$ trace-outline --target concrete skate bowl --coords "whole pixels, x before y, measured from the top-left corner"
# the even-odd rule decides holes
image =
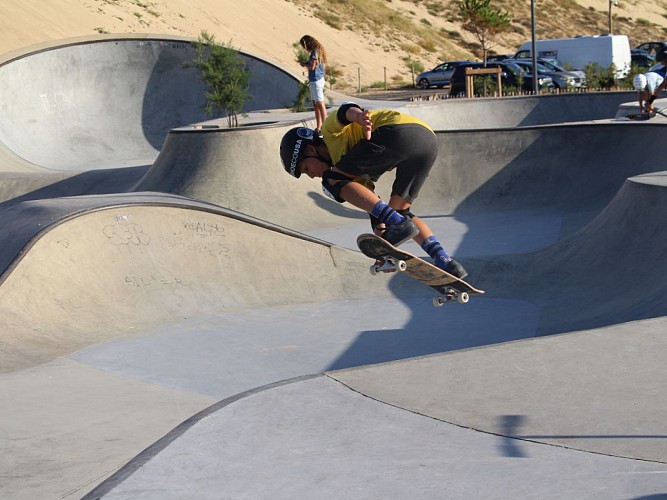
[[[548,208],[574,214],[599,210],[610,201],[628,177],[654,171],[662,166],[662,147],[659,138],[665,129],[664,123],[642,127],[625,121],[495,129],[438,132],[439,158],[419,199],[419,205],[427,213],[441,213],[461,216],[470,213],[510,210]],[[641,154],[637,154],[633,144],[642,144]]]
[[[5,171],[25,171],[45,169],[82,171],[152,164],[162,146],[166,134],[171,128],[211,119],[203,110],[205,88],[196,68],[186,65],[194,59],[194,50],[189,39],[180,37],[141,35],[109,35],[66,40],[55,44],[34,47],[5,55],[0,61],[0,112],[3,118],[0,122],[0,168]],[[247,54],[241,53],[251,72],[249,93],[253,96],[243,111],[283,108],[295,99],[299,80],[274,65]]]
[[[472,266],[481,283],[492,283],[497,297],[519,297],[541,306],[541,315],[537,335],[543,335],[588,329],[667,315],[667,244],[664,225],[667,220],[667,172],[658,172],[629,178],[614,198],[590,223],[557,243],[534,251],[479,260],[475,259]]]
[[[2,373],[43,363],[81,348],[115,338],[135,335],[150,326],[169,324],[204,315],[219,314],[237,309],[361,298],[371,294],[377,297],[390,296],[384,280],[373,279],[367,272],[367,259],[360,254],[220,207],[179,197],[152,193],[134,193],[129,195],[89,196],[25,202],[1,211],[4,244],[0,259],[0,304],[3,341],[0,345]],[[408,293],[413,284],[406,280],[405,289]]]
[[[652,253],[613,250],[612,241],[635,241],[648,250],[665,216],[656,208],[656,217],[636,189],[637,181],[626,178],[655,171],[662,163],[663,152],[660,139],[665,125],[612,122],[484,130],[438,131],[440,156],[415,206],[415,211],[430,218],[447,217],[468,227],[456,253],[471,264],[471,279],[492,296],[526,300],[545,309],[537,333],[548,334],[661,315],[659,283],[651,283],[652,274],[645,269],[634,277],[628,290],[631,300],[615,287],[614,260],[628,253],[645,264],[660,258]],[[274,150],[284,132],[294,123],[251,131],[172,131],[157,162],[138,186],[143,190],[165,191],[219,204],[279,225],[319,236],[324,226],[348,227],[348,232],[357,234],[367,229],[366,215],[330,201],[319,193],[319,182],[301,178],[298,182],[284,173]],[[535,248],[509,256],[483,252],[489,257],[475,258],[490,225],[479,222],[497,216],[510,221],[516,234],[529,229],[524,222],[536,214],[545,215],[553,226],[554,237],[543,249]],[[665,191],[659,186],[651,191],[656,207]],[[377,192],[388,194],[390,187],[388,181],[380,181]],[[242,161],[245,151],[254,147],[253,161]],[[633,144],[643,144],[641,156],[636,154]],[[632,233],[633,224],[642,230],[641,234]],[[655,246],[664,248],[661,240]]]
[[[290,376],[422,355],[663,315],[665,185],[661,173],[634,177],[660,168],[663,127],[650,123],[550,126],[510,129],[439,132],[440,158],[414,210],[434,221],[438,218],[458,221],[468,228],[457,253],[472,272],[471,280],[489,291],[486,297],[442,310],[430,307],[431,291],[403,277],[370,277],[365,256],[311,236],[324,225],[355,234],[368,228],[366,215],[323,197],[318,182],[286,176],[276,153],[280,138],[295,122],[234,130],[173,128],[156,161],[132,193],[25,201],[0,209],[5,244],[1,253],[0,312],[2,369],[18,377],[41,379],[54,402],[41,401],[35,414],[62,415],[63,401],[53,389],[55,378],[49,366],[60,361],[88,371],[64,381],[77,402],[91,394],[89,401],[73,406],[71,422],[86,424],[73,429],[64,424],[61,442],[82,444],[71,435],[86,436],[90,429],[111,428],[110,438],[75,451],[96,469],[83,473],[62,459],[70,455],[57,453],[40,463],[29,451],[20,466],[52,487],[56,473],[71,479],[57,491],[58,496],[95,482],[145,447],[130,431],[147,427],[166,434],[175,424],[159,426],[159,417],[139,413],[118,433],[109,422],[116,419],[117,394],[103,396],[90,372],[108,375],[115,364],[132,358],[145,371],[119,370],[121,391],[145,373],[149,386],[174,385],[174,366],[186,362],[202,370],[185,382],[216,387],[218,400]],[[480,220],[500,214],[512,220],[518,234],[526,229],[526,220],[534,213],[546,213],[558,221],[554,240],[525,252],[476,254],[474,239],[488,249],[494,244]],[[210,356],[203,359],[186,348],[201,341],[194,331],[210,320],[213,329],[232,331]],[[303,329],[318,347],[291,358],[283,353],[300,349],[284,332]],[[275,352],[274,364],[266,371],[263,357],[249,356],[246,364],[228,361],[241,351]],[[124,435],[130,444],[103,462],[99,450]],[[111,403],[101,419],[87,419],[90,405],[104,399]],[[619,269],[627,259],[633,263],[632,280],[619,289]],[[224,385],[226,363],[247,386]],[[55,439],[41,430],[27,434],[30,445]],[[165,334],[176,331],[183,344],[164,345]],[[387,321],[389,311],[406,310],[394,324]],[[273,305],[296,304],[298,308],[285,307],[277,321]],[[505,380],[496,370],[486,368],[485,375]],[[79,391],[78,381],[91,385],[90,392]],[[16,474],[13,484],[23,488],[24,477]],[[385,180],[378,187],[384,196],[390,187]],[[146,384],[136,389],[146,399]],[[248,335],[261,324],[260,335]],[[333,329],[349,336],[329,335]],[[28,390],[25,398],[40,399]]]
[[[438,131],[439,157],[414,207],[415,212],[435,216],[454,216],[463,220],[470,214],[518,210],[554,210],[576,229],[589,220],[611,200],[628,177],[653,171],[663,162],[660,138],[665,126],[619,122],[611,123],[555,125],[536,127],[451,131]],[[278,145],[283,134],[299,122],[242,130],[172,130],[154,166],[137,185],[135,190],[171,193],[217,204],[279,225],[306,232],[325,227],[364,223],[367,219],[365,214],[346,205],[340,205],[323,196],[318,181],[305,178],[297,180],[285,174],[278,156]],[[387,175],[378,184],[378,194],[389,195],[393,176]],[[636,154],[632,144],[642,144],[642,155]]]

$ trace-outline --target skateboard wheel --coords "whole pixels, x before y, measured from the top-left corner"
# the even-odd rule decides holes
[[[443,296],[437,296],[433,298],[433,306],[436,307],[442,307],[444,304],[446,300]]]
[[[458,302],[462,304],[467,303],[469,300],[469,294],[465,292],[461,292],[458,297]]]
[[[400,260],[398,261],[397,262],[397,266],[398,270],[402,272],[406,271],[407,267],[406,261]]]
[[[378,274],[378,266],[376,265],[371,265],[369,269],[370,273],[370,274],[374,276]]]

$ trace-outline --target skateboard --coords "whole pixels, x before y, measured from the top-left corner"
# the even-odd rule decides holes
[[[379,273],[402,272],[432,288],[440,294],[433,299],[434,306],[439,307],[447,302],[456,301],[463,304],[469,301],[470,296],[481,295],[485,292],[452,275],[430,263],[410,253],[395,247],[385,240],[373,234],[366,233],[361,235],[357,238],[357,244],[360,250],[368,257],[376,259],[376,263],[370,266],[370,272],[374,275]]]
[[[646,113],[633,113],[626,115],[626,118],[639,121],[648,120],[654,117],[658,114],[664,117],[667,117],[667,114],[661,109],[653,108],[652,112]]]
[[[641,121],[648,120],[652,118],[657,114],[655,113],[632,113],[625,116],[625,118],[632,120]]]

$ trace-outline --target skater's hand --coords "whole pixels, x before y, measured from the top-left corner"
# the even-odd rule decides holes
[[[370,114],[369,110],[364,110],[360,116],[360,124],[364,130],[364,140],[370,140],[372,131],[372,123],[370,118]]]

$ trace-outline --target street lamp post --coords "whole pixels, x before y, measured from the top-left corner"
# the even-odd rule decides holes
[[[532,57],[533,79],[533,92],[537,95],[538,87],[538,74],[537,69],[536,40],[535,17],[535,0],[531,0],[531,32],[532,40],[531,51]]]
[[[609,0],[608,19],[608,31],[609,35],[612,35],[612,3],[614,6],[618,6],[618,0]]]

